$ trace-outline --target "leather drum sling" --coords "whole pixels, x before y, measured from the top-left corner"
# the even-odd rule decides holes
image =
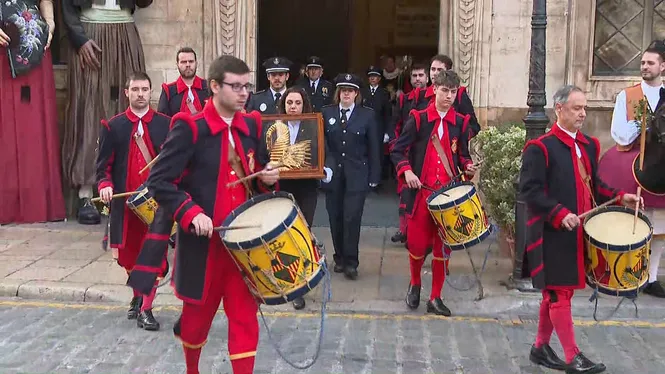
[[[453,181],[454,173],[452,173],[452,169],[448,159],[445,155],[444,151],[441,145],[441,140],[435,132],[431,138],[435,149],[452,183]]]
[[[188,97],[186,100],[186,104],[191,114],[193,115],[197,113],[199,112],[197,110],[193,104],[192,99],[191,101]]]
[[[583,162],[582,163],[581,157],[577,157],[577,160],[579,172],[583,182],[585,186],[589,192],[590,195],[592,200],[592,206],[597,206],[591,186],[591,181]]]
[[[134,138],[141,153],[147,165],[152,161],[152,157],[144,141],[143,136],[137,132],[134,134]],[[145,125],[144,127],[142,123],[140,123],[144,128],[145,131]]]
[[[228,161],[232,169],[236,174],[239,179],[244,178],[246,175],[243,168],[241,160],[236,151],[229,141],[228,152]],[[248,181],[243,181],[242,184],[244,185],[246,192],[246,197],[249,198],[253,195],[252,191],[249,185]]]

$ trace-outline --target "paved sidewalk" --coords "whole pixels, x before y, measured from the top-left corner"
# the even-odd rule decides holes
[[[86,226],[71,222],[8,226],[0,227],[0,297],[65,301],[126,303],[131,297],[131,289],[125,286],[126,274],[112,259],[110,252],[103,251],[100,244],[104,225]],[[404,247],[390,242],[390,237],[396,228],[378,228],[364,227],[361,234],[359,278],[355,281],[349,281],[339,274],[332,273],[332,300],[327,310],[343,312],[424,313],[424,305],[416,312],[407,311],[403,301],[409,278],[408,258]],[[524,293],[506,289],[501,283],[507,279],[511,269],[510,259],[500,258],[495,240],[491,238],[470,249],[471,258],[463,251],[453,253],[450,269],[451,273],[444,288],[445,301],[455,315],[494,315],[504,313],[516,313],[527,318],[536,317],[540,295],[536,293]],[[637,302],[640,318],[661,319],[665,316],[665,301],[643,295]],[[576,294],[574,312],[579,316],[590,318],[593,312],[593,305],[587,301],[592,291],[587,289]],[[160,288],[155,305],[182,305],[173,295],[170,285]],[[489,245],[490,251],[481,281],[483,288],[483,300],[476,301],[479,295],[472,269],[471,259],[479,272]],[[599,318],[609,315],[620,299],[602,295],[599,304]],[[320,308],[321,286],[307,295],[308,310],[315,312]],[[329,228],[316,226],[313,231],[331,253],[332,247]],[[613,318],[635,318],[631,302],[625,302]],[[428,296],[431,279],[428,260],[425,267],[423,299]],[[290,304],[269,308],[274,311],[291,310]]]

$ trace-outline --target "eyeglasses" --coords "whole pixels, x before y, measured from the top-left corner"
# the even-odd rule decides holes
[[[241,92],[243,88],[247,90],[248,91],[252,91],[254,87],[254,84],[250,83],[244,84],[245,85],[238,83],[232,83],[222,82],[222,84],[227,85],[231,87],[232,91],[237,92]]]

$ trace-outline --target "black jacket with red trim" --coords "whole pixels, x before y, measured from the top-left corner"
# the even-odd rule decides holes
[[[469,139],[471,139],[480,132],[481,129],[476,116],[473,104],[468,94],[468,89],[464,86],[460,86],[457,92],[456,98],[452,105],[458,113],[470,116],[469,125],[470,130]],[[435,95],[432,84],[425,90],[420,90],[418,102],[424,101],[431,104],[435,99]]]
[[[439,113],[434,105],[430,105],[427,109],[419,111],[412,110],[402,132],[398,138],[391,152],[391,160],[396,167],[398,178],[404,178],[404,173],[410,169],[422,182],[429,171],[429,166],[425,164],[429,151],[436,152],[432,147],[428,147],[431,137],[438,128],[440,121]],[[448,138],[443,137],[442,147],[447,157],[453,173],[458,173],[468,167],[472,162],[469,152],[468,145],[469,116],[460,114],[451,107],[444,118],[447,128]],[[402,195],[406,213],[411,215],[415,204],[415,199],[418,191],[405,186]],[[428,186],[434,188],[437,186]]]
[[[162,84],[162,90],[159,101],[157,111],[169,116],[173,116],[178,113],[182,112],[191,114],[186,101],[188,97],[188,87],[180,76],[176,81],[166,84]],[[192,91],[194,98],[192,105],[199,111],[201,111],[210,95],[206,81],[195,75],[192,85]]]
[[[591,180],[593,196],[598,205],[624,193],[607,186],[598,176],[598,162],[601,150],[599,140],[577,131],[575,140],[555,123],[548,133],[535,140],[529,141],[524,148],[520,176],[519,192],[522,199],[527,203],[528,211],[524,275],[531,277],[534,287],[541,289],[573,288],[578,289],[585,287],[584,251],[583,230],[580,226],[570,232],[561,227],[562,220],[568,213],[581,214],[583,204],[582,197],[584,186],[579,173],[575,143],[580,149],[584,166]]]
[[[412,110],[422,110],[426,109],[430,102],[423,100],[418,100],[421,94],[424,90],[419,88],[415,88],[408,94],[403,93],[398,97],[396,105],[392,112],[390,126],[386,130],[392,141],[394,147],[394,140],[401,134],[404,124],[408,118],[409,114]]]
[[[201,212],[211,218],[215,226],[219,226],[226,217],[224,212],[230,212],[230,202],[226,193],[229,173],[228,150],[230,143],[224,135],[228,130],[228,126],[221,118],[210,99],[202,111],[194,116],[182,113],[173,117],[170,131],[161,153],[160,158],[153,168],[147,183],[149,188],[153,190],[157,203],[169,211],[178,223],[178,235],[176,247],[186,249],[176,251],[176,265],[173,277],[177,296],[183,300],[199,304],[205,299],[208,253],[213,250],[220,250],[221,243],[218,237],[211,239],[190,234],[192,219]],[[241,159],[244,171],[247,175],[262,170],[263,166],[258,157],[262,129],[261,118],[258,112],[246,114],[237,112],[233,118],[231,126],[236,152]],[[272,188],[263,184],[257,177],[250,182],[254,192],[268,192]]]

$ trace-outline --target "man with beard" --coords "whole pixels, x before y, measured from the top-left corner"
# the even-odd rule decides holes
[[[256,110],[263,114],[269,115],[278,113],[277,106],[286,89],[286,83],[290,76],[289,71],[292,64],[288,59],[280,57],[275,57],[266,60],[263,65],[266,70],[267,78],[270,85],[269,89],[250,95],[245,109],[247,113]]]
[[[145,8],[151,4],[153,0],[62,0],[62,13],[72,51],[68,63],[69,98],[67,120],[63,137],[62,151],[64,176],[72,187],[78,189],[79,205],[77,214],[79,224],[100,224],[101,216],[91,201],[95,179],[95,153],[99,131],[97,125],[101,119],[107,118],[127,108],[127,101],[122,89],[129,75],[137,71],[145,71],[145,61],[140,37],[134,22],[133,14],[136,8]]]
[[[662,104],[665,99],[665,92],[662,80],[662,75],[665,70],[665,43],[655,40],[643,54],[641,60],[641,70],[642,82],[621,91],[617,96],[612,119],[611,130],[612,137],[616,143],[616,147],[612,147],[604,154],[599,163],[599,174],[607,183],[627,191],[635,191],[638,187],[636,179],[632,173],[634,162],[640,153],[639,139],[641,131],[640,127],[642,119],[637,117],[635,110],[641,100],[646,99],[649,112],[654,113]],[[647,207],[645,212],[653,225],[654,238],[651,244],[651,252],[648,283],[643,292],[655,297],[665,298],[665,290],[657,278],[661,257],[665,249],[665,197],[659,193],[655,194],[643,187],[642,196]]]
[[[323,70],[322,62],[320,58],[316,56],[310,56],[307,61],[306,70],[306,78],[300,84],[303,89],[307,92],[311,102],[313,112],[320,112],[322,107],[332,103],[333,91],[332,83],[322,78]]]
[[[135,265],[144,238],[147,232],[147,227],[136,214],[129,210],[124,198],[113,198],[114,193],[135,192],[146,181],[148,173],[138,174],[159,152],[169,130],[170,118],[154,111],[149,107],[151,84],[149,76],[141,71],[130,76],[126,85],[125,94],[129,100],[129,108],[107,121],[102,120],[97,161],[97,186],[102,201],[111,206],[109,239],[117,262],[129,275]],[[153,288],[152,292],[143,296],[136,290],[127,315],[128,319],[137,319],[137,326],[149,330],[159,330],[159,324],[152,315],[152,303],[157,289]]]
[[[418,100],[420,93],[425,91],[428,81],[426,72],[427,68],[424,64],[415,63],[411,66],[410,75],[410,82],[413,89],[407,94],[401,93],[398,99],[396,107],[393,111],[390,131],[388,131],[388,135],[391,136],[391,148],[402,131],[402,125],[408,118],[409,112],[414,109],[417,110],[424,110],[427,106],[428,102],[423,100]],[[391,238],[392,243],[406,243],[406,228],[405,205],[401,198],[401,194],[403,189],[404,184],[402,178],[397,178],[397,194],[400,195],[400,202],[398,211],[399,217],[399,229]]]
[[[209,91],[207,86],[207,82],[196,75],[197,69],[197,56],[195,51],[189,47],[183,47],[177,51],[176,58],[177,66],[180,76],[176,81],[168,84],[162,84],[162,90],[157,111],[166,115],[172,116],[180,112],[195,114],[201,111],[209,95]]]

